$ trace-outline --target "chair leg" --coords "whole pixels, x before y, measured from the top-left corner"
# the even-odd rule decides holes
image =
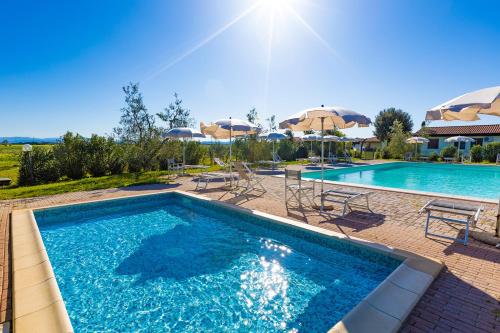
[[[425,231],[425,237],[427,237],[428,233],[428,229],[430,221],[430,211],[428,211],[427,214],[426,222]]]
[[[464,245],[467,245],[468,241],[469,230],[469,226],[470,218],[467,218],[467,221],[465,234],[464,241]]]

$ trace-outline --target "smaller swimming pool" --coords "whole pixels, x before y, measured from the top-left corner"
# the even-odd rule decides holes
[[[387,187],[454,195],[492,199],[497,199],[500,193],[500,167],[494,166],[470,165],[442,164],[411,162],[396,162],[375,165],[325,170],[324,175],[325,180],[359,184],[366,185]],[[308,178],[321,179],[321,171],[307,172],[304,176]]]

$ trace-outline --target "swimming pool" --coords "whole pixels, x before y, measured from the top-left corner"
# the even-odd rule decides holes
[[[394,162],[374,165],[325,170],[324,175],[325,180],[386,187],[446,194],[491,199],[498,199],[500,192],[500,167],[495,166],[444,164],[409,162]],[[321,179],[321,171],[305,172],[304,177],[316,179]]]
[[[232,332],[325,332],[361,301],[399,266],[403,261],[361,246],[281,225],[268,220],[175,193],[168,193],[46,209],[35,211],[36,220],[74,329],[78,332],[102,331],[195,332],[203,331]]]

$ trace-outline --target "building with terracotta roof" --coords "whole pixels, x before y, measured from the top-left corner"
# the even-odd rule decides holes
[[[451,144],[444,141],[448,138],[455,136],[467,136],[475,139],[475,142],[471,143],[466,143],[462,142],[460,145],[460,149],[464,150],[467,154],[471,147],[475,145],[479,145],[483,146],[492,142],[500,142],[500,124],[493,124],[491,125],[478,125],[456,126],[434,127],[426,127],[418,131],[415,135],[422,136],[426,136],[429,140],[428,144],[423,144],[421,148],[421,152],[423,155],[427,155],[433,152],[439,153],[440,150],[445,147]],[[459,143],[454,143],[457,148]]]

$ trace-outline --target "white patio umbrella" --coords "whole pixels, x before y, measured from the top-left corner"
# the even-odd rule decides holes
[[[265,136],[266,140],[271,141],[272,141],[272,145],[273,157],[275,153],[275,141],[286,139],[287,137],[285,134],[277,132],[270,132]]]
[[[437,106],[427,111],[426,120],[451,120],[474,121],[480,119],[478,115],[479,114],[493,115],[500,116],[500,86],[496,86],[479,90],[462,95]]]
[[[186,139],[201,138],[205,138],[205,135],[203,134],[199,131],[195,129],[184,127],[180,127],[178,128],[173,128],[167,131],[164,135],[165,138],[178,139],[183,139],[183,141],[188,140]],[[185,150],[186,146],[184,142],[183,143],[183,165],[185,165]]]
[[[201,132],[206,135],[210,135],[216,139],[230,139],[230,147],[229,168],[230,174],[232,171],[232,138],[234,137],[247,135],[252,134],[258,134],[259,130],[258,126],[249,122],[245,120],[229,118],[217,120],[213,123],[207,125],[202,122],[200,125]],[[232,186],[232,176],[230,179],[231,188]]]
[[[323,192],[324,184],[324,142],[323,138],[325,129],[332,129],[339,128],[341,129],[353,127],[357,124],[360,127],[367,127],[372,121],[367,117],[354,111],[341,107],[336,106],[326,107],[322,105],[321,107],[307,109],[292,115],[280,123],[280,128],[285,129],[289,129],[293,131],[320,130],[322,139],[321,142],[321,192]]]
[[[459,143],[458,148],[458,159],[460,159],[460,143],[463,142],[473,142],[476,140],[474,139],[469,137],[461,136],[456,136],[452,137],[445,139],[445,142],[451,143],[455,143],[455,142]]]
[[[338,136],[332,135],[327,135],[323,137],[323,139],[324,141],[329,143],[329,145],[328,150],[330,156],[331,154],[331,143],[334,142],[338,142],[340,138]]]
[[[428,143],[429,141],[429,139],[423,137],[419,137],[417,136],[415,137],[411,137],[406,140],[407,143],[411,144],[415,144],[415,154],[417,154],[418,143],[419,144]]]
[[[302,141],[306,142],[310,142],[311,148],[310,146],[311,153],[312,155],[312,150],[313,142],[320,141],[321,141],[321,136],[320,136],[316,134],[312,133],[313,134],[307,134],[302,137]]]
[[[448,121],[453,120],[474,121],[479,119],[478,114],[484,114],[496,116],[500,116],[500,86],[496,86],[494,87],[486,88],[465,94],[435,107],[428,111],[426,115],[426,120],[443,120]],[[499,202],[499,211],[497,215],[497,221],[495,233],[496,237],[500,237],[500,200]]]

